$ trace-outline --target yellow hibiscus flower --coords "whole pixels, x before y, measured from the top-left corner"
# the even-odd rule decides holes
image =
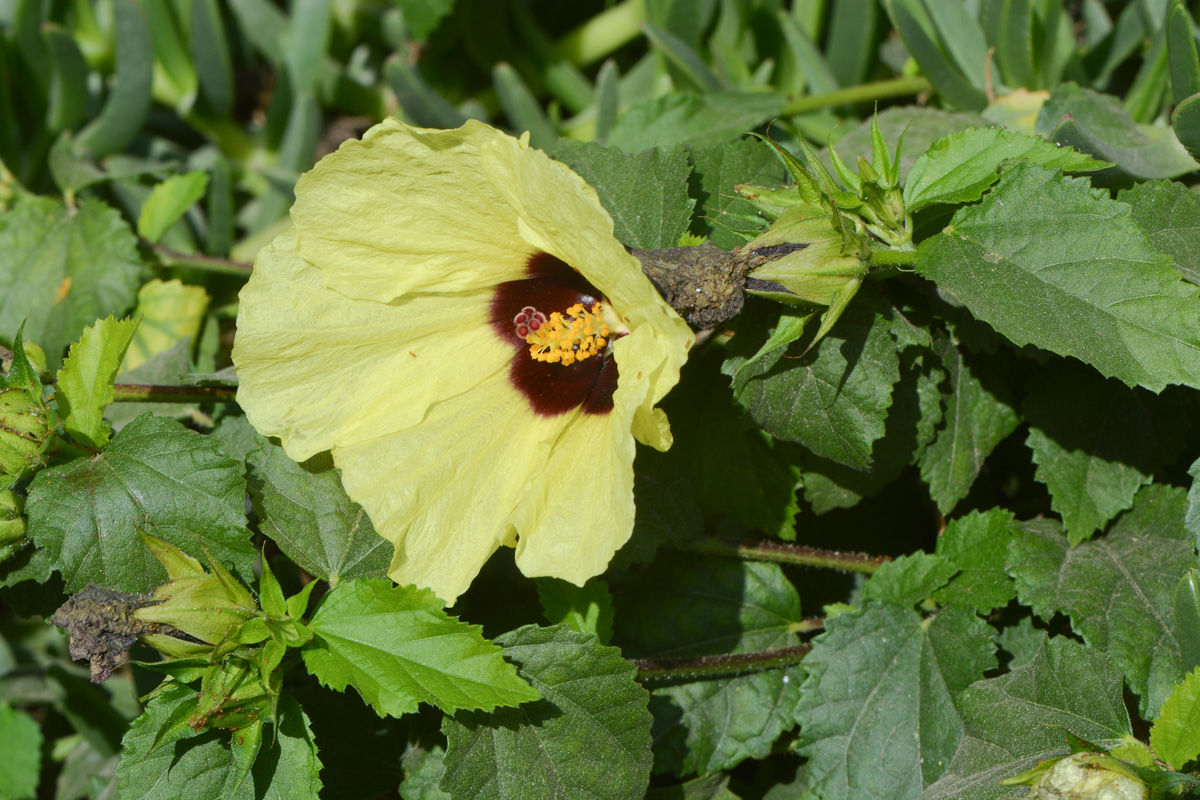
[[[380,534],[396,546],[389,574],[397,583],[428,587],[452,604],[499,545],[515,546],[517,566],[528,576],[554,576],[579,584],[601,572],[632,532],[634,439],[663,450],[672,443],[667,419],[655,406],[677,380],[694,334],[661,298],[613,233],[613,223],[591,188],[571,170],[521,141],[473,120],[457,130],[423,130],[389,119],[327,157],[297,182],[291,229],[258,255],[252,277],[242,291],[233,356],[239,378],[238,400],[257,431],[280,438],[288,455],[298,461],[330,449],[349,496],[363,506]]]

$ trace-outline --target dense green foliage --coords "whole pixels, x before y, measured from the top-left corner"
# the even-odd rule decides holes
[[[1063,756],[1143,782],[1153,797],[1200,796],[1200,194],[1200,62],[1196,4],[1175,0],[289,0],[0,0],[0,687],[0,798],[269,798],[826,800],[1020,797]],[[328,452],[297,464],[241,414],[231,360],[239,293],[257,252],[288,225],[295,182],[323,155],[391,114],[420,127],[454,127],[473,117],[520,135],[588,180],[629,248],[805,243],[764,268],[739,315],[699,335],[679,383],[662,403],[676,440],[668,452],[638,448],[633,536],[604,574],[582,585],[520,575],[504,547],[450,610],[429,590],[390,582],[391,547],[346,493]],[[91,584],[128,596],[109,639],[89,643],[63,603]]]

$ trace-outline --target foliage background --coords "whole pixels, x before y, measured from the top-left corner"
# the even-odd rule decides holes
[[[43,351],[46,380],[63,368],[95,414],[65,414],[57,453],[15,483],[29,535],[0,566],[0,797],[380,797],[877,798],[1004,797],[1025,791],[996,782],[1069,750],[1064,731],[1086,740],[1163,793],[1194,788],[1200,625],[1195,503],[1200,202],[1193,191],[1200,75],[1192,8],[1167,0],[1055,2],[1051,0],[635,0],[569,3],[516,0],[0,0],[0,344],[17,350],[19,329]],[[448,128],[475,117],[529,138],[594,184],[628,246],[673,247],[688,233],[731,250],[767,223],[735,185],[782,186],[788,172],[755,129],[795,153],[807,142],[830,167],[830,142],[848,165],[872,157],[871,114],[890,148],[905,134],[898,163],[917,247],[916,272],[885,268],[863,288],[827,338],[805,355],[807,312],[756,299],[699,347],[665,406],[677,439],[670,453],[638,453],[635,536],[605,576],[582,589],[522,578],[502,551],[452,611],[462,624],[381,579],[389,555],[324,458],[297,465],[249,427],[228,394],[237,294],[256,251],[284,228],[296,178],[341,141],[391,113],[419,125]],[[263,561],[290,597],[313,577],[326,602],[303,616],[319,642],[332,642],[369,609],[386,609],[396,631],[424,613],[422,633],[388,639],[373,670],[350,648],[298,645],[261,750],[217,725],[199,733],[180,724],[196,706],[195,671],[163,684],[151,668],[127,667],[96,687],[45,618],[86,583],[145,593],[166,579],[135,530],[143,527],[199,557],[192,534],[268,608]],[[493,641],[543,698],[514,709],[520,689],[463,699],[437,683],[445,663],[406,686],[405,647],[452,629],[482,651]],[[1101,171],[1060,162],[1030,146],[1033,135],[1111,164]],[[142,384],[194,388],[152,403],[123,387]],[[104,318],[141,314],[136,331]],[[1026,140],[980,133],[1001,124]]]

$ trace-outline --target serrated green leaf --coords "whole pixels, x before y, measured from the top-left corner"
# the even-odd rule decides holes
[[[796,492],[800,485],[797,448],[786,442],[775,441],[749,423],[744,412],[734,402],[730,391],[717,371],[714,354],[696,359],[697,367],[684,375],[678,390],[665,401],[664,408],[671,419],[675,442],[668,454],[690,476],[696,503],[710,515],[731,517],[745,527],[787,539],[794,538],[794,519],[799,509]]]
[[[901,475],[905,467],[917,460],[934,437],[943,415],[941,385],[946,380],[946,373],[938,367],[936,360],[925,354],[918,359],[902,357],[901,379],[893,389],[893,402],[885,420],[885,435],[874,443],[872,451],[873,462],[869,472],[861,472],[825,459],[807,457],[802,460],[804,495],[816,514],[823,514],[834,509],[850,507],[867,497],[873,497]]]
[[[797,343],[779,348],[752,362],[748,361],[766,337],[762,318],[750,320],[733,340],[721,371],[732,376],[735,397],[764,429],[776,437],[800,443],[819,456],[859,470],[868,470],[872,462],[872,444],[884,434],[886,414],[892,401],[893,386],[900,378],[899,358],[885,318],[860,304],[852,304],[828,336],[804,356]]]
[[[551,625],[563,624],[577,632],[594,634],[602,645],[607,645],[611,639],[614,614],[611,595],[604,581],[598,578],[591,579],[581,588],[563,580],[554,578],[537,578],[536,584],[544,615]]]
[[[933,596],[934,592],[947,584],[959,569],[952,561],[942,556],[919,552],[904,555],[884,564],[874,573],[863,587],[861,598],[864,603],[873,600],[909,608]]]
[[[516,670],[503,659],[501,649],[483,638],[478,628],[446,615],[442,602],[426,589],[394,586],[389,579],[359,579],[343,582],[329,592],[308,624],[315,636],[302,650],[306,666],[323,684],[340,691],[351,684],[378,713],[397,717],[415,711],[419,702],[429,703],[449,713],[463,708],[488,710],[538,699],[538,693],[517,676]]]
[[[1090,537],[1119,512],[1130,507],[1140,487],[1151,482],[1154,471],[1173,462],[1186,441],[1179,434],[1188,427],[1184,409],[1141,389],[1130,389],[1114,379],[1105,380],[1093,370],[1073,362],[1057,362],[1027,383],[1028,393],[1021,411],[1031,427],[1027,442],[1037,466],[1036,478],[1050,490],[1053,509],[1061,515],[1072,546]]]
[[[280,446],[254,433],[258,448],[247,455],[249,491],[263,530],[300,567],[335,586],[342,580],[385,575],[392,556],[392,544],[379,536],[363,509],[346,496],[339,475],[327,453],[320,454],[301,464],[291,460]]]
[[[518,797],[528,800],[574,797],[602,797],[614,800],[641,800],[647,788],[650,774],[650,716],[646,709],[648,694],[635,680],[636,670],[616,648],[601,647],[593,636],[571,631],[562,626],[545,629],[527,625],[495,639],[542,698],[516,709],[500,709],[492,713],[462,711],[444,719],[442,729],[448,740],[442,788],[453,796],[487,800]]]
[[[1117,745],[1133,732],[1123,703],[1121,674],[1104,653],[1087,648],[1067,637],[1046,638],[1034,660],[1006,675],[977,682],[965,689],[957,699],[964,725],[957,751],[944,775],[921,795],[922,800],[949,800],[969,797],[973,800],[999,800],[1012,796],[1013,788],[1001,785],[999,780],[1021,774],[1039,762],[1069,754],[1066,731],[1102,746]]]
[[[952,561],[961,571],[948,585],[936,591],[932,596],[941,604],[965,604],[983,614],[1003,605],[1016,596],[1016,587],[1005,571],[1009,540],[1020,531],[1011,512],[1000,508],[993,508],[983,512],[973,511],[965,516],[950,521],[938,539],[935,553]]]
[[[1160,714],[1150,729],[1150,743],[1157,755],[1168,763],[1175,770],[1182,768],[1184,764],[1200,755],[1200,669],[1196,669],[1187,675],[1174,689],[1163,704]]]
[[[1200,196],[1177,181],[1148,181],[1118,194],[1118,200],[1130,205],[1133,210],[1133,219],[1148,236],[1151,247],[1172,257],[1174,267],[1191,283],[1200,285],[1200,249],[1195,245],[1200,239]]]
[[[636,581],[628,583],[614,598],[620,623],[615,633],[617,643],[629,658],[681,658],[749,652],[796,645],[800,642],[792,627],[802,620],[799,596],[777,565],[675,555],[650,566]],[[655,718],[654,732],[655,772],[668,771],[681,775],[729,769],[746,759],[766,757],[777,737],[795,725],[794,712],[803,672],[795,666],[729,677],[701,679],[655,687],[649,707]]]
[[[101,448],[108,442],[112,430],[103,418],[103,412],[113,398],[113,384],[129,345],[139,324],[139,319],[117,320],[110,316],[87,328],[78,342],[72,345],[62,370],[57,373],[56,394],[59,415],[68,434],[79,443],[87,447]]]
[[[630,540],[619,550],[610,564],[610,568],[624,569],[633,564],[651,561],[663,543],[690,538],[704,533],[704,523],[695,488],[688,473],[687,465],[679,463],[680,459],[669,452],[663,453],[643,445],[638,447],[635,462],[634,488],[635,516],[634,528]]]
[[[926,447],[919,461],[921,475],[941,513],[948,514],[968,492],[981,470],[985,460],[995,447],[1017,427],[1019,420],[1009,396],[1011,391],[1000,363],[967,356],[953,338],[938,338],[934,348],[948,374],[944,395],[945,411],[942,424],[932,442]]]
[[[650,148],[636,155],[614,148],[562,138],[555,153],[556,158],[569,166],[595,188],[602,204],[614,219],[614,235],[627,246],[643,249],[673,247],[687,228],[694,202],[687,196],[689,171],[686,151],[679,147]]]
[[[192,205],[204,196],[208,182],[208,173],[203,171],[192,171],[181,175],[173,175],[155,186],[141,208],[137,225],[138,235],[151,242],[158,242],[170,227],[175,224]]]
[[[665,147],[674,144],[701,146],[715,145],[735,139],[778,115],[784,106],[784,97],[774,92],[716,92],[702,95],[688,94],[669,94],[635,103],[625,110],[608,135],[607,144],[634,153],[656,146]]]
[[[221,562],[230,565],[242,580],[251,583],[254,554],[244,516],[245,487],[238,462],[225,455],[219,442],[188,430],[173,420],[145,415],[123,428],[100,454],[39,472],[31,486],[26,506],[30,536],[49,556],[66,581],[67,591],[77,591],[90,582],[129,593],[147,592],[164,581],[167,573],[138,538],[138,529],[174,544],[192,556],[203,559],[202,543]]]
[[[58,369],[66,346],[77,339],[85,326],[110,314],[122,314],[132,303],[142,269],[133,235],[116,211],[97,199],[87,198],[73,211],[51,199],[19,194],[8,212],[0,216],[0,331],[13,331],[28,318],[25,336],[44,347],[49,369]]]
[[[737,234],[756,231],[763,226],[747,220],[759,218],[753,206],[735,193],[735,185],[744,184],[772,187],[784,184],[785,170],[770,146],[757,140],[745,139],[734,142],[706,147],[692,148],[691,155],[693,169],[688,181],[690,194],[696,200],[697,210],[691,226],[694,233],[706,236],[719,248],[731,249],[744,243],[746,238]]]
[[[280,700],[278,723],[257,756],[248,777],[238,784],[235,752],[230,740],[239,733],[211,730],[198,734],[187,726],[178,727],[169,737],[155,743],[159,730],[183,709],[196,707],[197,693],[188,687],[172,684],[150,701],[144,712],[130,727],[122,742],[123,755],[117,769],[122,800],[172,800],[185,796],[234,800],[316,800],[322,784],[319,775],[321,765],[307,718],[294,698],[285,693]]]
[[[1054,89],[1049,99],[1044,103],[1037,122],[1037,133],[1061,144],[1068,145],[1102,160],[1113,162],[1118,166],[1097,174],[1097,180],[1109,183],[1118,183],[1159,178],[1170,179],[1194,171],[1198,166],[1169,128],[1155,130],[1138,126],[1117,98],[1064,82]]]
[[[1152,719],[1175,683],[1182,677],[1179,646],[1174,633],[1174,594],[1177,584],[1196,560],[1191,537],[1184,525],[1186,499],[1182,489],[1153,484],[1139,492],[1132,509],[1119,516],[1105,536],[1071,548],[1055,522],[1047,520],[1027,522],[1009,546],[1009,570],[1016,582],[1020,600],[1046,621],[1059,612],[1070,615],[1073,629],[1092,647],[1107,653],[1125,673],[1132,690],[1140,696],[1142,712]]]
[[[956,694],[996,664],[990,628],[967,608],[949,608],[927,621],[914,611],[872,602],[856,613],[842,614],[827,622],[826,632],[817,637],[803,665],[807,674],[797,713],[803,733],[799,752],[807,757],[812,790],[825,800],[847,800],[851,798],[913,798],[943,773],[960,740],[960,717],[954,701]]]
[[[740,800],[729,788],[730,775],[718,773],[693,779],[677,785],[653,788],[646,793],[645,800]],[[770,790],[764,800],[772,800]]]
[[[41,764],[42,731],[37,722],[27,714],[11,707],[6,703],[0,703],[0,740],[5,742],[4,766],[0,770],[0,797],[13,800],[32,800],[37,794]]]
[[[954,133],[936,142],[918,158],[909,172],[904,187],[904,202],[909,213],[937,203],[954,204],[976,201],[1006,171],[1020,161],[1069,172],[1090,172],[1109,166],[1075,150],[1058,146],[1039,137],[1000,128],[986,128]]]
[[[122,363],[122,372],[136,369],[154,356],[167,351],[186,337],[194,342],[199,334],[210,297],[203,287],[183,284],[179,279],[164,281],[154,278],[139,289],[134,315],[140,317],[140,323]]]
[[[1129,205],[1108,199],[1107,192],[1090,188],[1087,182],[1023,163],[1002,176],[993,191],[979,204],[959,209],[946,231],[921,243],[917,270],[957,297],[977,316],[1018,345],[1030,344],[1087,362],[1106,375],[1159,392],[1170,382],[1200,387],[1200,289],[1184,282],[1165,257],[1150,248],[1144,234],[1133,221]]]

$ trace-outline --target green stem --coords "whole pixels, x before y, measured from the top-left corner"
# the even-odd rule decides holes
[[[872,267],[885,266],[911,266],[915,264],[917,259],[917,253],[914,251],[902,251],[889,249],[873,250],[869,257],[869,263]]]
[[[790,116],[838,106],[922,93],[932,90],[932,86],[926,78],[918,76],[892,79],[853,86],[824,94],[801,97],[789,103],[781,113],[781,116]]]
[[[748,653],[668,659],[632,659],[638,670],[638,678],[644,680],[659,680],[722,677],[798,664],[812,648],[808,643],[796,645]]]
[[[150,248],[158,255],[165,266],[174,267],[187,267],[225,274],[231,274],[247,278],[253,269],[253,264],[227,259],[197,254],[182,253],[143,239],[139,243]]]
[[[113,402],[156,402],[179,403],[223,402],[236,402],[236,388],[221,386],[176,386],[133,384],[116,384],[113,388]]]
[[[872,574],[890,558],[857,553],[846,553],[767,541],[747,542],[713,538],[699,538],[670,543],[671,547],[684,551],[750,560],[799,565]]]
[[[556,47],[561,57],[579,66],[583,67],[604,58],[641,34],[640,25],[646,18],[645,0],[625,0],[590,19],[563,37]]]

